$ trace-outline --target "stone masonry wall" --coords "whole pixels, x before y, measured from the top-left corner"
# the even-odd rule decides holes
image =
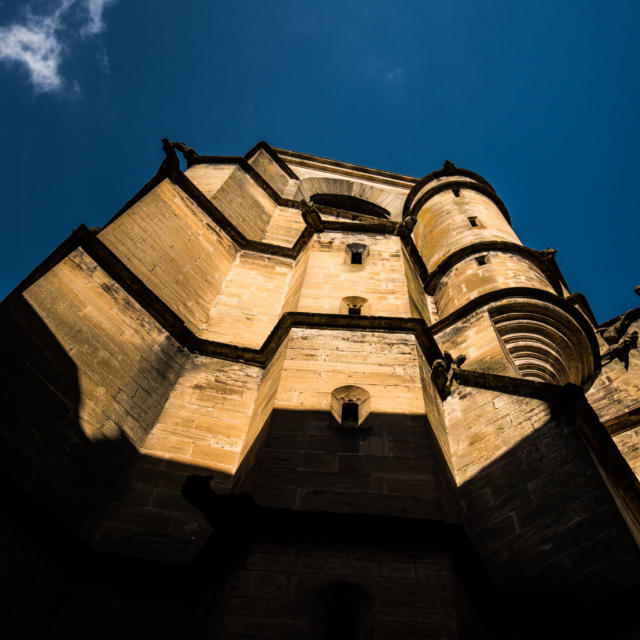
[[[260,348],[280,318],[285,296],[287,294],[294,263],[289,259],[241,250],[220,292],[213,305],[207,325],[201,336],[211,340],[256,348]]]
[[[196,334],[207,325],[211,307],[236,257],[237,249],[225,234],[178,188],[169,181],[165,180],[101,232],[99,238],[157,295],[179,315]]]
[[[537,599],[609,588],[619,588],[632,581],[640,562],[638,550],[597,469],[575,423],[575,417],[561,405],[552,407],[541,400],[474,388],[458,386],[444,406],[452,462],[462,504],[464,521],[475,547],[498,584]]]
[[[492,201],[477,192],[466,189],[460,189],[460,196],[456,198],[452,191],[445,191],[436,195],[427,202],[417,215],[417,222],[412,236],[420,253],[425,261],[427,267],[431,272],[446,257],[458,249],[481,241],[503,241],[521,243],[501,212]],[[480,226],[472,228],[468,220],[471,215],[477,217]]]
[[[120,485],[135,455],[133,444],[140,445],[152,427],[181,371],[186,358],[184,350],[80,249],[76,249],[23,293],[2,307],[4,373],[3,390],[6,415],[3,425],[4,453],[15,451],[6,461],[20,476],[35,496],[83,535],[92,537],[97,521],[116,487]]]
[[[375,332],[293,329],[290,334],[286,359],[275,403],[276,408],[329,411],[332,390],[345,385],[355,385],[365,388],[371,395],[371,412],[423,415],[425,411],[416,353],[417,346],[413,335]]]
[[[396,237],[367,234],[323,233],[315,236],[311,246],[306,275],[298,308],[299,311],[327,313],[340,313],[341,300],[345,297],[358,296],[365,298],[369,301],[368,315],[411,317],[409,298],[402,259],[400,239]],[[354,242],[364,243],[369,246],[370,253],[363,265],[351,265],[347,256],[346,245]]]

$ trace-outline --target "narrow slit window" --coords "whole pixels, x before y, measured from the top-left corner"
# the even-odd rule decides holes
[[[347,262],[353,265],[363,265],[369,253],[369,248],[366,244],[355,242],[357,243],[350,243],[346,245],[347,258]]]
[[[469,223],[471,227],[475,228],[479,228],[481,226],[476,216],[471,216],[467,218]]]
[[[344,427],[348,427],[353,428],[358,427],[359,413],[359,405],[355,402],[349,401],[345,401],[342,406],[341,419],[341,425]]]

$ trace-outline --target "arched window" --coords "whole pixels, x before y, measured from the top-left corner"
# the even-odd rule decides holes
[[[350,296],[342,299],[340,310],[341,313],[349,315],[369,315],[369,304],[367,299],[359,296]]]
[[[359,407],[357,403],[351,401],[347,401],[342,404],[341,421],[341,426],[349,428],[354,428],[358,426]]]
[[[369,392],[362,388],[354,385],[348,385],[334,389],[332,393],[330,408],[332,414],[340,426],[350,429],[355,429],[362,428],[362,424],[370,413],[370,396]]]
[[[369,247],[362,243],[350,243],[346,245],[346,251],[348,263],[355,265],[362,265],[365,261],[369,254]]]
[[[318,205],[349,212],[383,219],[389,219],[390,215],[389,211],[381,206],[369,201],[355,196],[335,193],[318,193],[309,197],[312,203]]]

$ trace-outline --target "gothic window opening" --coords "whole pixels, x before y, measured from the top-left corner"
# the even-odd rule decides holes
[[[369,315],[369,304],[367,299],[357,296],[350,296],[342,299],[340,307],[340,313],[357,316],[365,315]]]
[[[346,429],[361,430],[366,427],[362,426],[369,414],[371,409],[371,397],[368,391],[363,388],[352,385],[346,385],[335,389],[331,394],[330,409],[331,413],[339,425]]]
[[[342,407],[341,418],[341,426],[348,428],[356,428],[358,425],[359,411],[359,407],[357,403],[352,401],[348,401],[343,403]]]
[[[350,213],[383,219],[390,219],[390,212],[383,207],[367,200],[355,196],[333,193],[319,193],[311,196],[310,199],[313,204]]]
[[[346,254],[347,262],[353,265],[360,265],[364,264],[369,254],[369,247],[362,243],[350,243],[346,245]]]

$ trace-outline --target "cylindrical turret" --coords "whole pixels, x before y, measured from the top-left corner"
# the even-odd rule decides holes
[[[493,324],[493,307],[499,304],[501,322],[498,336],[512,364],[522,376],[553,382],[583,382],[595,365],[587,336],[588,328],[583,330],[572,318],[574,310],[564,302],[561,277],[553,260],[553,249],[541,252],[524,247],[512,228],[508,211],[490,184],[479,175],[446,162],[441,170],[431,173],[417,183],[406,199],[403,216],[416,219],[412,237],[429,273],[426,290],[432,297],[440,319],[450,316],[465,306],[475,301],[486,307]],[[548,318],[549,332],[541,323],[544,317]],[[518,313],[508,314],[510,307],[518,308]],[[563,359],[576,366],[560,365]],[[523,295],[528,301],[523,307]]]

